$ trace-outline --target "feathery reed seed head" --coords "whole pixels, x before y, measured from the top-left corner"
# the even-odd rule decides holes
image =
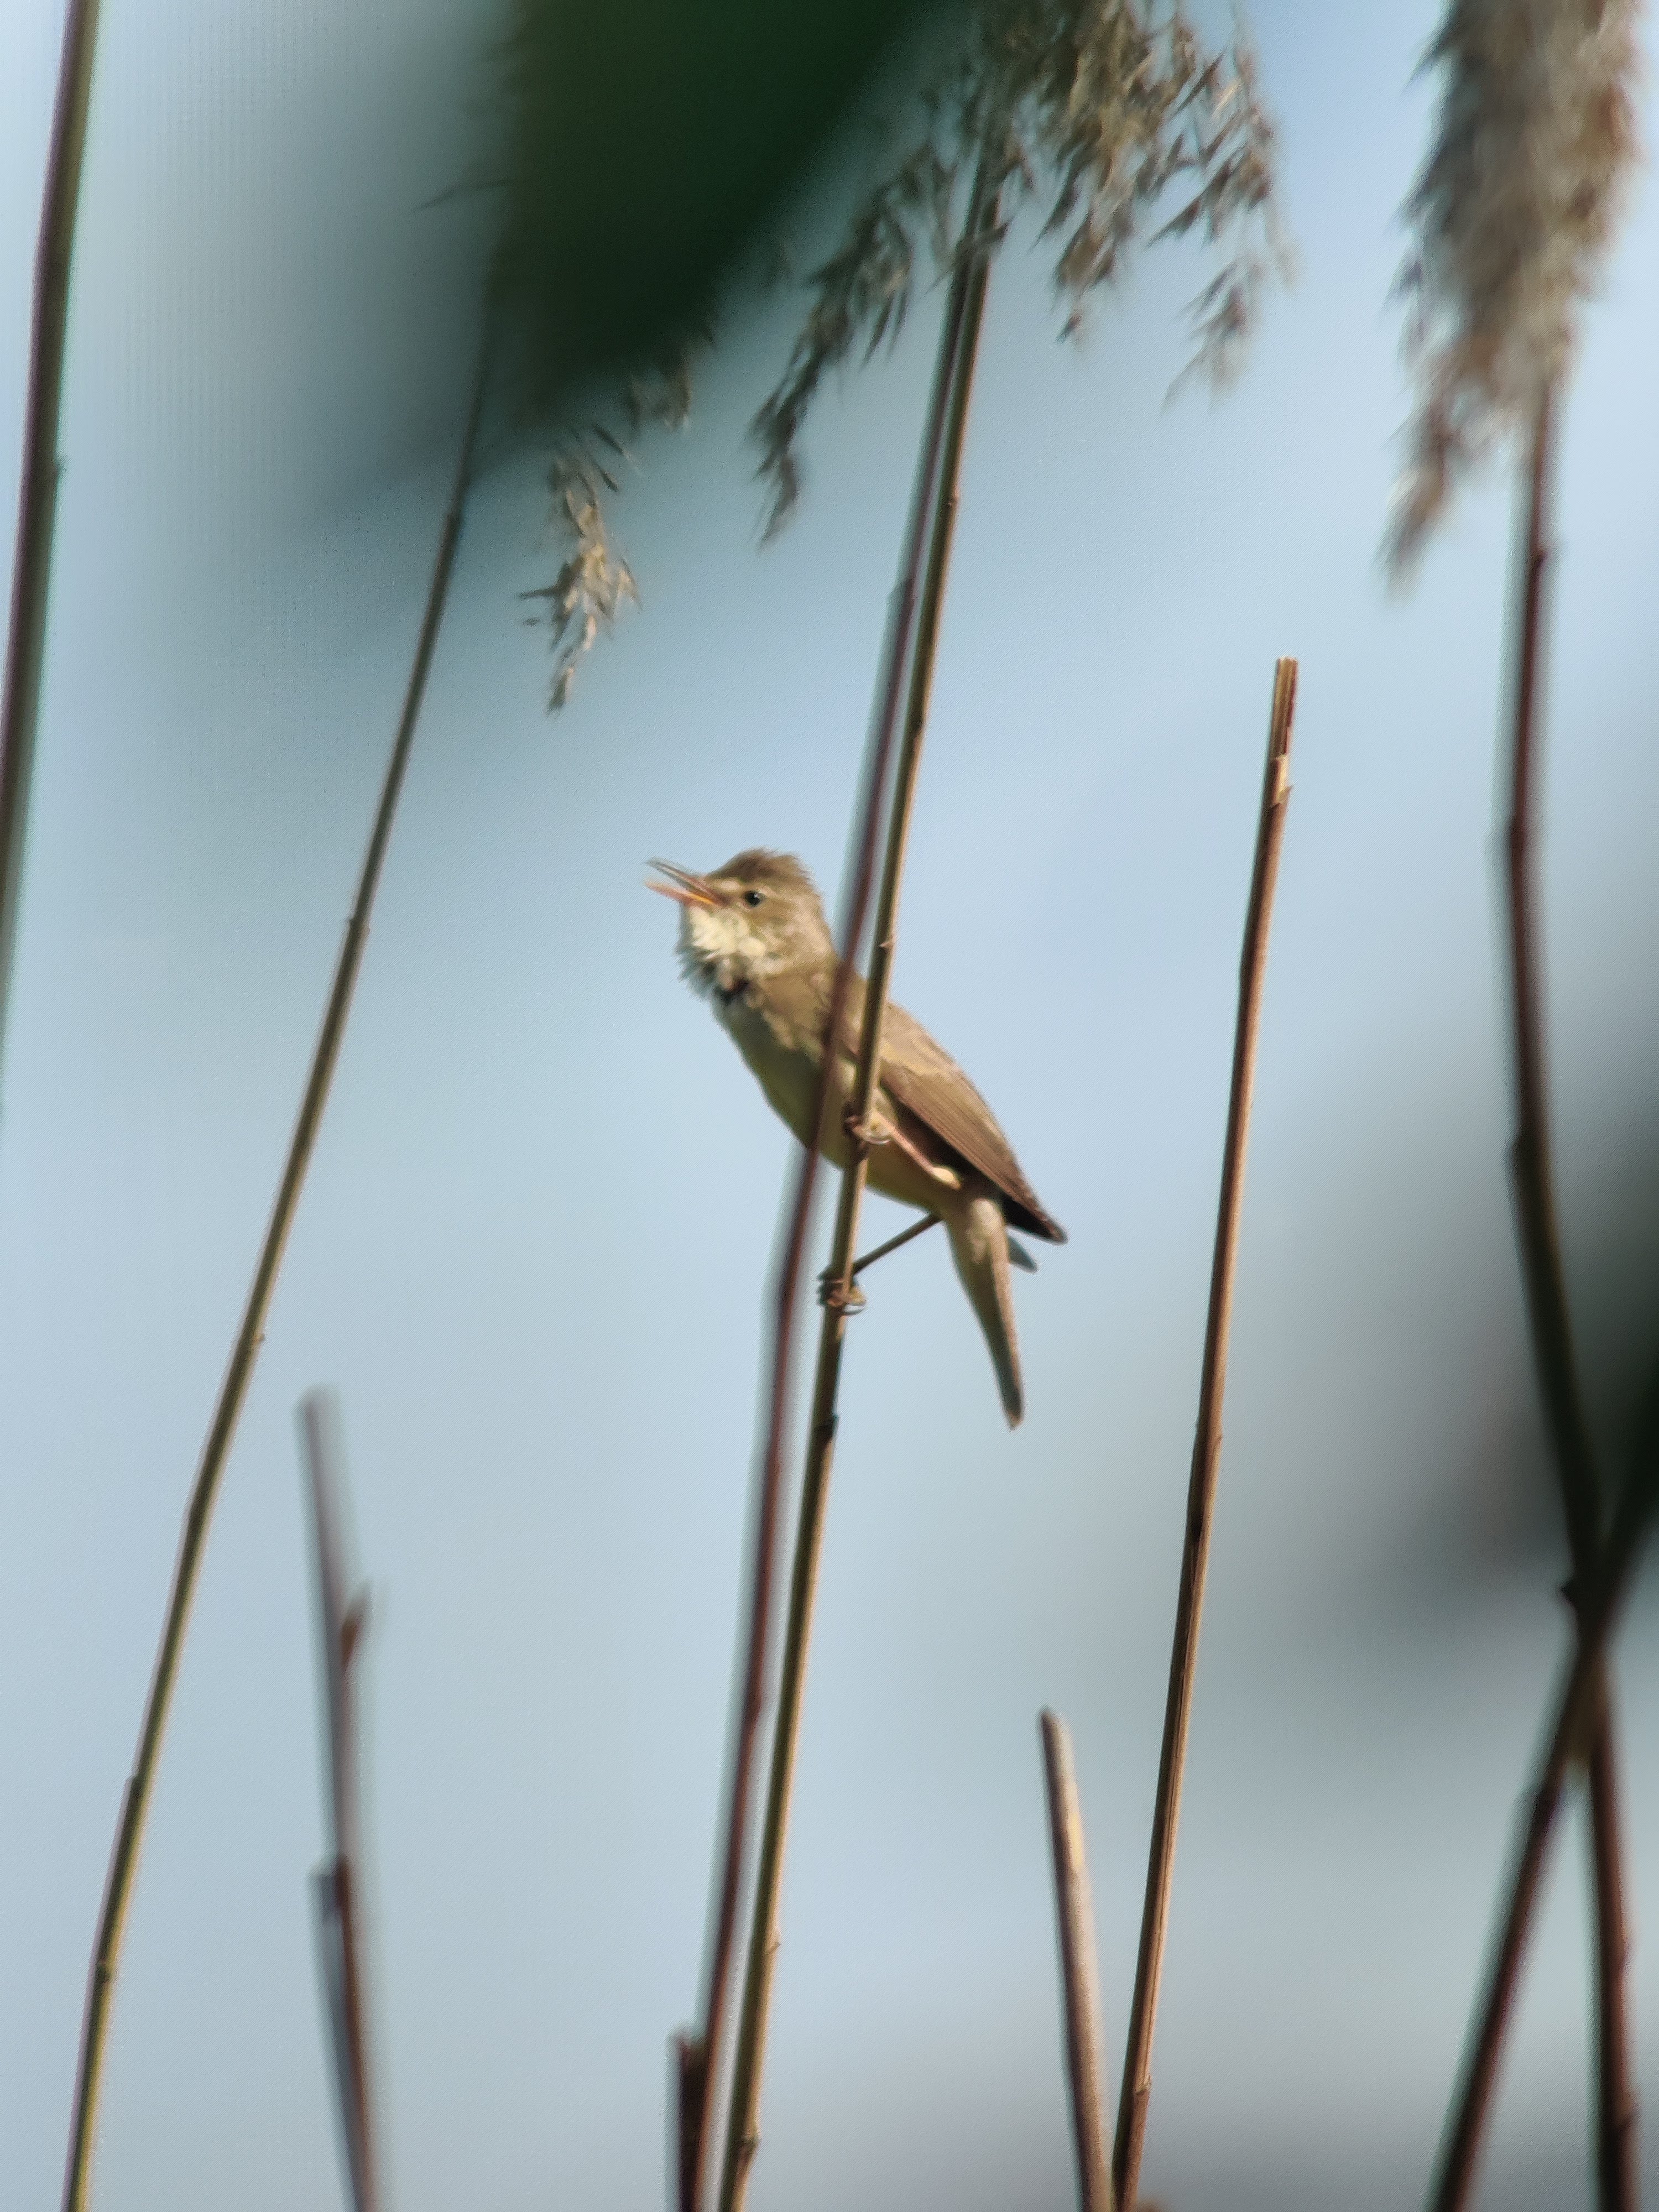
[[[1442,94],[1431,147],[1405,210],[1414,239],[1398,285],[1408,305],[1405,343],[1418,388],[1385,558],[1396,577],[1408,570],[1461,479],[1493,443],[1526,428],[1548,386],[1571,367],[1581,304],[1594,293],[1613,239],[1638,149],[1632,90],[1638,65],[1638,0],[1452,0],[1425,63],[1443,73]]]
[[[963,252],[987,246],[966,237],[970,180],[979,178],[995,216],[988,250],[995,251],[1017,213],[1035,207],[1055,252],[1053,276],[1066,336],[1080,329],[1091,294],[1117,276],[1133,244],[1195,233],[1207,244],[1237,246],[1192,305],[1194,369],[1220,383],[1237,368],[1267,276],[1289,265],[1273,215],[1273,130],[1258,96],[1251,58],[1240,40],[1226,52],[1206,50],[1178,0],[974,0],[941,11],[914,45],[894,102],[907,121],[884,135],[892,155],[855,203],[838,246],[808,278],[808,303],[782,375],[752,422],[769,538],[786,523],[801,495],[801,434],[827,374],[853,359],[866,361],[897,337],[922,276],[945,276]],[[568,554],[552,585],[527,596],[548,600],[555,654],[551,706],[563,705],[581,656],[637,590],[608,535],[604,501],[621,489],[615,462],[629,459],[614,430],[598,423],[561,437],[553,460],[554,521]],[[658,345],[649,376],[627,378],[616,410],[630,428],[684,421],[696,354],[713,342],[712,313],[706,303]],[[547,0],[520,0],[527,22]]]
[[[786,523],[800,495],[799,434],[826,374],[857,353],[865,361],[901,331],[923,263],[942,276],[966,246],[960,209],[971,178],[981,176],[998,211],[993,249],[1024,207],[1040,210],[1042,237],[1057,242],[1053,278],[1067,337],[1081,329],[1091,294],[1118,276],[1126,254],[1174,193],[1182,195],[1148,242],[1197,231],[1212,246],[1243,228],[1244,241],[1193,304],[1194,369],[1223,382],[1238,368],[1267,275],[1289,263],[1273,216],[1273,130],[1257,93],[1251,56],[1240,40],[1227,52],[1206,52],[1182,9],[1138,0],[981,0],[950,29],[914,100],[921,128],[856,204],[839,247],[811,276],[811,300],[784,375],[754,420],[759,477],[768,489],[767,536]]]

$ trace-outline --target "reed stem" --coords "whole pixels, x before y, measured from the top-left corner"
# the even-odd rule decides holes
[[[34,271],[24,439],[3,689],[0,700],[0,1074],[3,1072],[4,1045],[43,678],[59,467],[58,448],[71,266],[100,15],[100,0],[68,0]]]
[[[808,1229],[831,1097],[832,1059],[825,1054],[813,1117],[820,1143],[799,1153],[791,1184],[772,1298],[773,1324],[766,1437],[756,1486],[747,1626],[706,1960],[701,2028],[674,2037],[676,2192],[679,2212],[698,2212],[711,2151],[708,2109],[718,2091],[725,2022],[736,1965],[738,1911],[743,1877],[777,1574],[784,1451],[788,1432],[795,1322]],[[839,1036],[869,911],[882,814],[899,721],[923,562],[926,556],[966,295],[959,281],[948,297],[898,575],[890,598],[872,714],[841,933],[841,951],[825,1033]]]
[[[327,1859],[313,1877],[319,1960],[328,2007],[339,2122],[354,2212],[375,2212],[379,2202],[377,2142],[368,2053],[359,1871],[362,1864],[360,1744],[354,1676],[367,1618],[368,1591],[349,1589],[343,1530],[346,1480],[337,1404],[331,1392],[313,1391],[301,1402],[299,1422],[311,1513],[327,1755]]]
[[[1242,953],[1233,1061],[1182,1568],[1134,1989],[1114,2146],[1114,2179],[1118,2205],[1131,2212],[1135,2205],[1152,2079],[1151,2065],[1219,1456],[1236,1261],[1260,1016],[1273,896],[1289,796],[1288,766],[1293,726],[1297,665],[1293,659],[1277,661],[1255,859]]]
[[[860,1042],[848,1118],[850,1154],[842,1180],[822,1324],[767,1794],[719,2200],[720,2212],[740,2212],[758,2141],[757,2119],[772,1979],[779,1940],[778,1908],[804,1685],[836,1429],[840,1365],[849,1304],[859,1212],[868,1165],[867,1126],[879,1070],[882,1030],[896,941],[897,909],[958,497],[960,464],[994,228],[987,198],[976,186],[963,254],[951,285],[952,302],[960,295],[959,334],[948,379],[949,399],[908,686],[903,737],[890,808]],[[837,1030],[826,1030],[825,1064],[830,1066]],[[955,314],[947,310],[946,341]]]
[[[1099,1997],[1095,1928],[1085,1836],[1070,1734],[1060,1717],[1047,1709],[1040,1716],[1055,1891],[1057,1929],[1064,1997],[1067,2069],[1080,2212],[1115,2212],[1106,2143]]]
[[[1567,1593],[1577,1621],[1600,1565],[1603,1505],[1584,1406],[1565,1287],[1554,1192],[1534,861],[1547,574],[1557,399],[1547,386],[1534,421],[1528,457],[1505,852],[1505,877],[1516,1133],[1509,1157],[1516,1236],[1539,1393],[1562,1504],[1572,1569]],[[1596,2178],[1601,2212],[1632,2212],[1638,2202],[1637,2112],[1626,1981],[1628,1939],[1619,1808],[1619,1762],[1607,1684],[1598,1689],[1596,1724],[1587,1761],[1596,1954]],[[1468,2203],[1494,2081],[1502,2021],[1496,2025],[1492,2067],[1471,2085],[1477,2100],[1451,2129],[1438,2201],[1449,2211]],[[1506,2008],[1514,1995],[1512,1974],[1502,1996]]]
[[[1589,1757],[1601,1718],[1606,1653],[1650,1530],[1659,1484],[1659,1370],[1649,1389],[1644,1427],[1601,1559],[1596,1581],[1580,1595],[1575,1647],[1563,1673],[1532,1786],[1522,1801],[1525,1812],[1480,2002],[1477,2006],[1429,2197],[1432,2212],[1451,2212],[1467,2202],[1496,2081],[1498,2063],[1512,2011],[1522,1962],[1554,1826],[1572,1760]]]
[[[62,2212],[85,2212],[111,2004],[146,1817],[211,1514],[264,1338],[264,1325],[335,1073],[459,544],[483,398],[487,367],[480,358],[408,684],[348,923],[271,1214],[189,1499],[134,1765],[124,1794],[88,1980]]]

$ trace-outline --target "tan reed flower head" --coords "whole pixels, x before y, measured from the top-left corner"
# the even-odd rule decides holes
[[[827,375],[851,360],[866,360],[898,335],[919,283],[946,275],[964,249],[973,179],[981,178],[996,209],[992,251],[1023,207],[1039,210],[1043,237],[1056,241],[1054,281],[1066,336],[1080,328],[1091,294],[1115,279],[1134,244],[1194,233],[1232,250],[1193,304],[1194,368],[1221,382],[1238,366],[1267,276],[1289,265],[1273,215],[1273,130],[1257,94],[1251,58],[1240,40],[1229,51],[1207,51],[1177,0],[975,0],[942,15],[931,36],[919,40],[890,104],[904,122],[878,137],[884,159],[854,205],[838,246],[807,279],[807,307],[782,375],[750,426],[767,497],[766,536],[787,521],[801,494],[801,433]],[[556,654],[550,705],[563,705],[582,656],[637,590],[607,530],[606,505],[632,457],[615,429],[596,422],[561,439],[551,465],[555,528],[568,555],[552,584],[525,597],[547,600]],[[676,428],[690,407],[691,364],[714,337],[705,323],[646,380],[631,381],[617,410],[630,434],[655,422]]]
[[[1526,428],[1548,386],[1570,369],[1582,303],[1595,292],[1620,215],[1638,149],[1632,92],[1638,64],[1638,0],[1452,0],[1424,64],[1442,73],[1442,92],[1432,145],[1405,210],[1414,239],[1399,283],[1408,306],[1405,346],[1418,389],[1385,556],[1396,577],[1408,570],[1461,478],[1494,443]]]
[[[783,377],[757,416],[752,430],[769,496],[768,536],[786,522],[800,495],[799,434],[825,375],[856,354],[866,360],[900,331],[925,262],[939,276],[962,249],[963,208],[972,177],[981,175],[997,204],[997,244],[1022,206],[1036,205],[1045,235],[1059,241],[1053,276],[1068,337],[1081,327],[1090,295],[1117,276],[1127,252],[1162,214],[1150,241],[1197,230],[1212,245],[1243,230],[1243,241],[1193,304],[1195,368],[1220,382],[1237,368],[1268,271],[1289,264],[1273,217],[1273,130],[1256,92],[1252,59],[1241,38],[1229,52],[1206,52],[1182,7],[1149,0],[982,0],[956,24],[915,99],[921,127],[857,203],[839,247],[812,275],[809,305]]]

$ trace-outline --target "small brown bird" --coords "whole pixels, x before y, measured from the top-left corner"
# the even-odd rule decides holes
[[[1010,1263],[1031,1265],[1007,1235],[1010,1224],[1059,1244],[1066,1235],[1037,1200],[995,1118],[967,1076],[901,1006],[887,1006],[867,1180],[881,1194],[939,1216],[947,1227],[957,1271],[986,1338],[1010,1427],[1023,1418],[1023,1390],[1010,1279]],[[666,882],[649,884],[682,906],[678,951],[686,981],[710,1001],[774,1108],[801,1142],[809,1144],[837,957],[821,899],[809,873],[795,857],[758,849],[743,852],[707,877],[655,860]],[[852,977],[836,1063],[836,1097],[828,1117],[824,1156],[839,1167],[848,1160],[847,1118],[864,1009],[865,981]]]

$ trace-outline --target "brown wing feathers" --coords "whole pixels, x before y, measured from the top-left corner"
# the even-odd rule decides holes
[[[902,1007],[892,1003],[887,1010],[884,1028],[881,1083],[897,1103],[962,1162],[982,1176],[1003,1194],[1005,1215],[1011,1225],[1056,1244],[1066,1242],[1064,1231],[1042,1206],[990,1109],[961,1068]],[[861,1016],[861,1002],[854,1018]]]

